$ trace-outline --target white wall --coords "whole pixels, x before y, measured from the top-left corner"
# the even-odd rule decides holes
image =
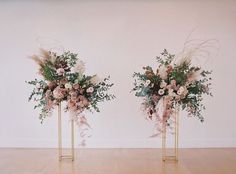
[[[115,84],[113,91],[118,98],[114,101],[101,104],[101,113],[89,114],[93,131],[93,136],[88,142],[87,147],[160,147],[161,138],[153,139],[147,138],[152,132],[152,125],[146,122],[140,108],[141,100],[136,98],[130,91],[132,87],[132,72],[141,70],[142,65],[155,65],[155,58],[165,47],[173,53],[178,53],[183,47],[183,43],[190,32],[197,27],[191,39],[217,39],[220,43],[220,50],[208,63],[208,67],[214,69],[214,98],[206,99],[207,109],[204,113],[205,121],[202,125],[196,118],[187,118],[185,114],[180,115],[180,146],[185,147],[236,147],[236,117],[235,113],[236,99],[235,87],[236,61],[236,1],[167,1],[161,0],[144,2],[146,1],[134,1],[111,2],[101,1],[82,2],[70,1],[7,1],[0,1],[0,8],[0,100],[0,147],[57,147],[57,129],[56,114],[42,125],[38,119],[38,112],[33,109],[33,103],[28,103],[27,99],[31,88],[23,81],[32,79],[36,76],[37,66],[26,57],[36,52],[39,45],[36,38],[49,38],[56,39],[66,49],[79,52],[80,57],[87,62],[87,73],[97,73],[101,76],[111,75],[112,79]],[[66,118],[64,124],[65,129],[69,127]],[[68,136],[65,131],[64,136]]]

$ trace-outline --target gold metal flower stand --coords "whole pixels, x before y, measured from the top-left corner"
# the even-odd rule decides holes
[[[58,108],[58,157],[59,161],[62,161],[62,159],[72,159],[70,160],[74,161],[74,122],[75,121],[71,120],[71,146],[70,153],[72,154],[68,155],[64,155],[62,154],[63,150],[62,145],[62,126],[61,122],[62,124],[61,115],[62,115],[61,112],[61,103],[59,103]]]
[[[162,160],[165,161],[176,161],[177,163],[178,159],[178,142],[179,126],[179,105],[178,107],[175,103],[174,121],[174,154],[172,155],[167,155],[167,150],[168,148],[166,146],[166,140],[167,142],[166,133],[167,133],[166,130],[166,126],[167,125],[163,124],[162,141]]]

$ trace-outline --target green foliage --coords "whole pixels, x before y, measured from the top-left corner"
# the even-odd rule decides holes
[[[45,79],[45,80],[52,81],[59,79],[58,78],[58,74],[57,76],[56,70],[50,67],[49,64],[44,64],[46,65],[42,66],[43,75]]]
[[[31,81],[25,82],[33,86],[33,89],[29,97],[29,101],[35,101],[36,103],[33,109],[40,109],[41,111],[39,117],[42,123],[47,116],[51,114],[53,108],[61,102],[65,101],[68,104],[72,98],[71,93],[76,93],[76,100],[75,100],[78,111],[82,111],[86,110],[92,111],[94,110],[98,112],[100,111],[98,105],[101,102],[111,100],[116,97],[108,92],[113,85],[113,83],[109,83],[110,77],[108,77],[101,81],[95,84],[90,81],[96,76],[90,76],[76,72],[72,72],[71,70],[78,62],[78,55],[70,52],[69,51],[65,52],[61,55],[56,55],[56,53],[48,52],[44,51],[46,57],[42,60],[40,60],[40,74],[43,76],[43,80],[36,79]],[[92,92],[86,91],[90,88],[94,89]],[[84,66],[83,63],[79,62],[78,66]],[[66,110],[70,110],[69,109],[67,104]],[[58,99],[58,95],[63,96]],[[36,56],[35,60],[39,61]],[[67,85],[71,86],[72,87],[65,87]],[[72,86],[75,85],[77,85],[77,87]]]
[[[202,95],[206,94],[212,96],[212,94],[209,90],[210,85],[211,85],[210,81],[212,80],[210,76],[212,71],[201,70],[201,67],[191,66],[190,62],[184,61],[178,65],[174,63],[175,56],[171,54],[165,49],[160,56],[157,56],[158,67],[155,74],[152,67],[148,66],[144,67],[144,73],[136,72],[133,74],[134,82],[134,86],[132,90],[137,97],[142,97],[146,100],[143,104],[148,111],[150,109],[154,112],[158,103],[160,98],[168,96],[172,98],[172,102],[177,102],[181,106],[183,110],[187,110],[190,116],[191,115],[198,117],[201,121],[205,121],[202,115],[202,111],[205,107],[202,102]],[[166,79],[162,79],[160,74],[163,67],[167,67],[165,71],[167,75]],[[178,91],[181,87],[188,92],[187,93],[178,95]],[[173,79],[176,83],[175,86],[170,83]],[[163,94],[159,94],[159,90],[163,90],[164,92]],[[161,83],[166,83],[166,86],[161,86]],[[168,92],[171,87],[172,93]],[[199,72],[199,77],[194,77],[198,74]],[[153,95],[155,99],[154,101]]]
[[[167,50],[165,48],[161,54],[161,56],[157,56],[156,58],[157,62],[161,65],[165,65],[166,66],[170,64],[173,60],[175,56],[176,55],[169,54]]]
[[[61,58],[67,62],[70,67],[74,67],[78,59],[78,54],[72,53],[69,51],[65,52],[61,55]]]

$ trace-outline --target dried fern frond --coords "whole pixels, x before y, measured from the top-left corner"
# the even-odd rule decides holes
[[[50,56],[51,58],[50,53],[50,52],[42,48],[38,49],[40,50],[40,54],[43,60],[45,61],[46,60],[50,60]]]
[[[43,64],[43,61],[41,60],[39,56],[35,55],[31,55],[33,56],[28,57],[33,60],[40,66],[44,65]]]
[[[179,53],[174,61],[175,62],[178,64],[187,63],[192,63],[190,62],[194,60],[201,64],[204,64],[204,60],[206,62],[210,57],[211,54],[209,54],[218,50],[218,41],[213,39],[209,40],[198,40],[194,39],[196,40],[189,40],[185,42],[183,50]]]

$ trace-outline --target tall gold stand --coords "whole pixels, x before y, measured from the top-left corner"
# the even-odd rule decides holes
[[[72,119],[71,124],[71,155],[62,155],[62,132],[61,117],[61,103],[59,103],[58,108],[58,155],[59,161],[62,161],[62,159],[72,159],[70,160],[74,161],[74,122]]]
[[[165,161],[178,161],[178,142],[179,126],[179,106],[176,105],[176,102],[174,105],[175,109],[174,118],[175,125],[174,130],[174,140],[175,138],[174,147],[174,155],[167,155],[166,138],[166,126],[164,123],[162,128],[163,129],[162,136],[162,160]]]

